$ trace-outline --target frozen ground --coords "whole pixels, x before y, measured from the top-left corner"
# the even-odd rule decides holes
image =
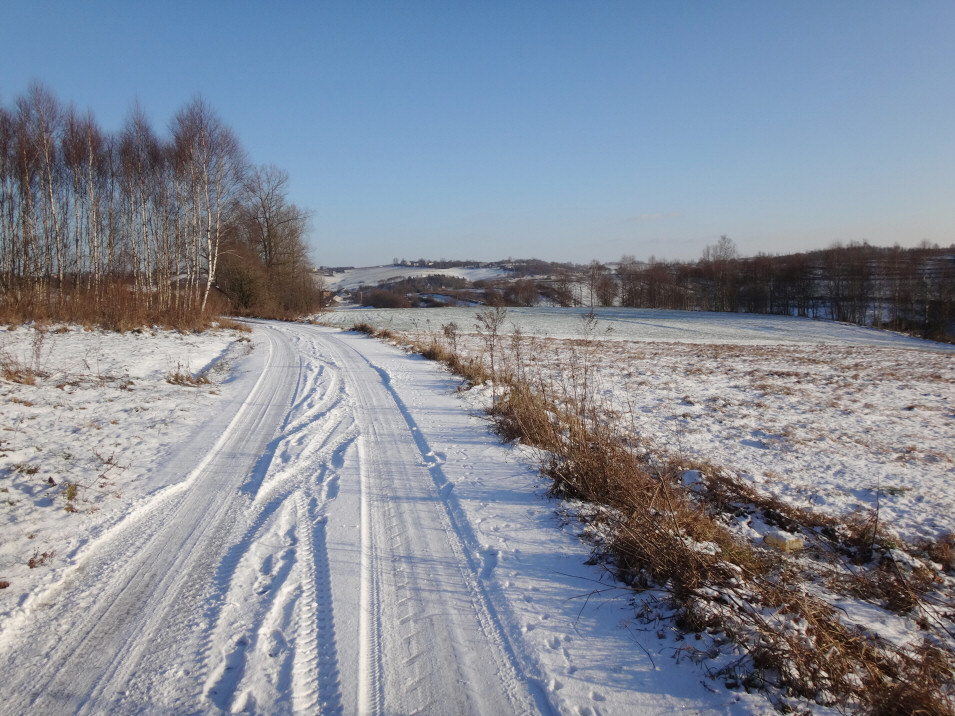
[[[601,309],[590,325],[583,318],[587,311],[559,309],[507,309],[507,334],[518,326],[523,334],[523,354],[560,392],[584,360],[593,372],[591,384],[599,401],[628,427],[666,452],[734,470],[755,486],[792,504],[841,515],[872,511],[878,502],[888,526],[910,542],[955,530],[955,347],[854,326],[795,318],[690,312]],[[359,319],[428,340],[430,335],[444,343],[442,326],[453,320],[466,335],[459,339],[459,348],[478,356],[486,347],[475,331],[474,309],[419,309],[415,310],[353,310],[331,313],[328,319],[347,326]],[[502,342],[505,359],[516,354],[510,337]]]
[[[166,377],[178,372],[187,376],[208,370],[217,384],[229,379],[231,364],[250,344],[232,332],[209,333],[199,336],[171,332],[114,334],[64,327],[41,332],[24,327],[0,330],[0,366],[36,374],[31,385],[0,378],[0,519],[4,535],[0,547],[0,579],[11,583],[0,595],[0,619],[6,618],[42,586],[58,580],[63,570],[93,541],[151,497],[169,487],[169,476],[157,471],[162,459],[187,441],[202,423],[212,421],[223,400],[220,385],[189,387],[167,383]],[[45,562],[46,569],[29,569],[27,563],[32,556]]]
[[[955,346],[924,341],[898,334],[863,327],[809,319],[765,315],[612,308],[597,308],[592,311],[597,320],[591,335],[602,340],[622,340],[703,344],[759,345],[844,345],[882,346],[955,354]],[[461,332],[474,332],[476,320],[473,308],[381,309],[351,308],[320,315],[321,322],[348,327],[361,320],[389,330],[440,334],[442,325],[455,322]],[[589,308],[508,308],[505,333],[511,333],[516,325],[526,335],[554,338],[581,338],[584,333],[584,319],[590,312]]]
[[[0,697],[10,713],[184,712],[453,713],[764,713],[770,709],[764,697],[726,689],[710,679],[668,625],[637,622],[625,592],[608,583],[601,567],[587,565],[588,548],[577,539],[575,524],[560,521],[537,479],[533,459],[518,448],[500,445],[485,420],[455,394],[457,382],[435,365],[365,337],[307,325],[259,324],[249,345],[233,334],[194,336],[50,332],[39,342],[31,328],[2,333],[5,366],[35,371],[34,385],[0,380],[0,404],[7,429],[0,445],[0,477],[5,503],[0,596]],[[210,368],[210,384],[172,385],[166,375]]]
[[[850,326],[785,318],[719,315],[708,325],[707,314],[613,310],[599,313],[597,321],[583,319],[581,311],[507,311],[508,324],[499,343],[497,365],[513,371],[521,364],[534,385],[542,381],[555,396],[588,394],[605,420],[615,421],[624,433],[637,434],[657,457],[675,458],[687,468],[702,468],[708,475],[733,472],[761,496],[857,524],[875,524],[914,547],[949,539],[955,527],[955,356],[954,347]],[[928,632],[951,652],[953,576],[921,551],[922,563],[894,550],[883,564],[922,569],[931,586],[916,608],[892,608],[893,591],[904,594],[904,581],[884,594],[855,588],[858,570],[841,555],[813,546],[793,556],[792,566],[802,575],[795,589],[808,591],[834,607],[842,622],[871,632],[899,649],[919,644]],[[459,326],[457,351],[487,359],[486,337],[475,332],[474,311],[348,311],[331,317],[343,323],[356,318],[395,331],[396,341],[449,343],[442,328],[450,318]],[[763,538],[778,532],[779,524],[765,512],[745,510],[722,515],[736,533],[763,548]],[[893,569],[877,570],[878,560],[868,566],[874,580]],[[705,668],[718,671],[722,662],[714,658]],[[472,393],[490,400],[490,388]],[[699,479],[692,470],[683,479]]]

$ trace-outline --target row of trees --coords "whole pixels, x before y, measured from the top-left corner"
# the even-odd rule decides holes
[[[235,134],[200,97],[189,102],[171,119],[169,136],[159,136],[140,107],[135,104],[118,133],[106,133],[89,113],[81,114],[72,105],[63,107],[45,87],[35,83],[8,108],[0,107],[0,300],[6,313],[44,313],[65,318],[66,308],[80,305],[96,318],[115,310],[117,298],[164,323],[224,307],[223,295],[235,309],[249,312],[292,311],[320,299],[310,275],[304,240],[308,215],[286,200],[288,175],[273,167],[251,167]]]
[[[640,308],[741,312],[802,316],[893,329],[933,339],[955,341],[955,245],[944,249],[927,243],[915,248],[881,248],[866,244],[834,245],[828,249],[790,255],[742,257],[731,238],[723,236],[714,244],[705,248],[699,260],[686,262],[640,261],[625,255],[618,264],[605,265],[595,261],[585,266],[530,260],[509,260],[491,264],[508,270],[507,276],[477,282],[471,286],[442,291],[463,302],[479,302],[494,306],[531,306],[543,301],[565,306],[620,306]],[[429,304],[420,294],[437,289],[429,282],[443,277],[429,277],[428,281],[410,280],[377,287],[377,294],[362,296],[362,300],[383,307]]]
[[[620,305],[632,307],[762,313],[805,316],[901,330],[930,338],[950,340],[955,337],[955,249],[924,245],[917,248],[880,248],[866,244],[836,245],[824,250],[779,256],[740,257],[732,240],[724,236],[695,262],[639,261],[624,255],[615,273],[594,261],[587,271],[588,298],[596,305]],[[559,287],[567,279],[558,277],[554,283]]]

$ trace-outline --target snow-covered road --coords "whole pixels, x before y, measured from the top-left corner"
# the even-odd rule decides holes
[[[0,711],[7,713],[195,712],[422,713],[662,713],[674,711],[750,712],[768,705],[759,697],[713,690],[692,663],[672,664],[662,653],[680,648],[660,632],[620,627],[634,616],[618,593],[577,598],[602,588],[600,567],[586,566],[587,548],[576,539],[573,526],[560,527],[531,466],[498,442],[453,393],[455,382],[436,366],[362,336],[307,325],[262,323],[255,331],[256,349],[236,365],[234,378],[224,387],[223,409],[157,469],[169,472],[168,488],[158,491],[85,549],[67,575],[21,608],[0,636]]]

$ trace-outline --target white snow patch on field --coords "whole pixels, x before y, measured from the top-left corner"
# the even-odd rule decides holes
[[[157,465],[221,408],[223,388],[215,384],[231,353],[242,354],[247,339],[234,332],[184,334],[168,331],[118,334],[70,328],[41,331],[24,327],[0,329],[0,371],[18,368],[33,376],[34,385],[0,379],[0,522],[4,534],[0,547],[0,579],[11,584],[0,592],[0,625],[42,585],[56,582],[87,545],[144,500],[170,485],[154,480]],[[169,384],[165,378],[175,373],[195,375],[209,370],[214,383],[194,386]]]
[[[955,530],[955,358],[952,354],[866,346],[742,346],[615,342],[600,345],[592,356],[597,399],[640,434],[667,453],[727,468],[741,475],[756,488],[794,506],[844,517],[856,512],[871,514],[878,505],[887,526],[910,543]],[[551,374],[558,381],[568,345],[551,345],[542,354],[555,356]]]
[[[787,316],[615,308],[593,309],[594,323],[593,337],[609,341],[619,340],[705,344],[758,345],[867,345],[955,353],[955,346],[927,341],[899,334],[854,325]],[[409,309],[349,309],[320,314],[321,322],[346,328],[360,321],[395,331],[431,332],[438,336],[443,325],[454,322],[462,332],[475,331],[475,308],[444,307]],[[533,308],[507,308],[505,335],[518,328],[526,335],[571,339],[583,337],[584,318],[591,313],[590,309],[537,307]]]
[[[904,539],[934,538],[955,527],[955,346],[850,325],[786,317],[602,308],[588,327],[583,309],[507,309],[507,335],[519,328],[524,337],[522,350],[558,393],[572,382],[572,361],[587,360],[597,400],[625,426],[666,453],[731,469],[757,488],[794,505],[843,516],[880,508],[884,521]],[[458,348],[479,356],[486,345],[476,333],[474,309],[353,310],[329,314],[328,320],[348,325],[360,321],[444,343],[442,326],[454,320],[463,335]],[[510,337],[502,338],[503,355],[514,356]]]
[[[452,276],[466,279],[473,282],[506,276],[506,271],[499,268],[464,267],[446,268],[436,268],[388,265],[349,269],[324,278],[325,286],[330,290],[355,289],[362,285],[374,286],[381,282],[399,281],[406,278],[434,275]]]

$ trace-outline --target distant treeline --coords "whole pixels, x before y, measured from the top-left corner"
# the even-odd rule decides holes
[[[740,257],[732,239],[724,236],[715,244],[706,248],[700,260],[684,262],[640,261],[625,255],[617,265],[593,261],[587,266],[530,259],[510,259],[482,265],[507,269],[507,276],[469,283],[440,276],[400,280],[363,288],[357,300],[376,307],[399,307],[477,302],[492,305],[529,306],[545,303],[566,306],[600,306],[761,313],[811,317],[890,329],[938,340],[955,341],[955,246],[946,248],[925,244],[916,248],[881,248],[866,244],[835,245],[823,250],[777,256]],[[403,265],[444,266],[455,262],[417,260]],[[428,295],[441,292],[446,300],[434,300]]]
[[[168,137],[157,134],[138,105],[133,106],[119,132],[109,133],[99,127],[91,113],[80,114],[72,105],[64,106],[41,84],[34,84],[8,108],[0,106],[0,320],[41,318],[76,320],[121,328],[151,322],[169,325],[192,325],[225,310],[258,315],[298,314],[317,308],[322,297],[312,277],[304,240],[308,215],[286,199],[288,174],[272,166],[251,167],[235,134],[201,98],[193,99],[174,115]]]
[[[837,245],[824,250],[779,256],[738,257],[733,241],[724,236],[717,245],[708,248],[697,262],[640,262],[625,256],[615,271],[596,263],[590,265],[586,279],[589,289],[587,299],[599,304],[651,308],[762,313],[813,317],[903,331],[927,338],[947,340],[955,339],[955,247],[881,248],[865,244]],[[562,302],[582,301],[560,278],[554,284]]]

